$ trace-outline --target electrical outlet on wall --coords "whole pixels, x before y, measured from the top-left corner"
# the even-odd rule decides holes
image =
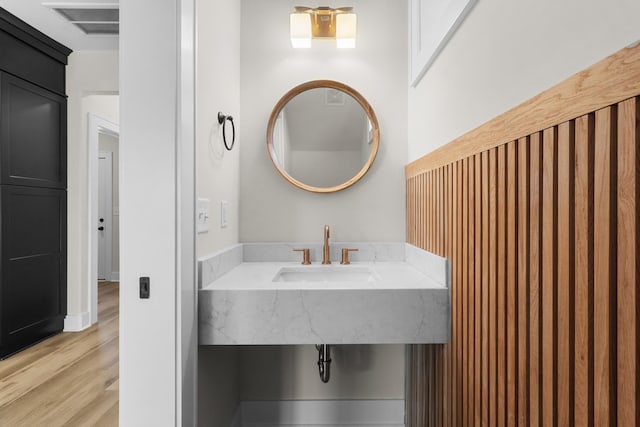
[[[197,234],[207,233],[209,229],[210,207],[210,199],[199,198],[197,201],[196,213]]]
[[[220,202],[220,228],[226,228],[228,224],[228,214],[227,216],[228,208],[228,201],[222,200]]]

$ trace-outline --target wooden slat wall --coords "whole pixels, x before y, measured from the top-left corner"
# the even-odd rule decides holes
[[[409,354],[408,427],[443,426],[640,426],[640,163],[640,90],[630,98],[608,105],[459,159],[421,171],[412,165],[407,175],[407,242],[452,260],[452,338],[448,345],[412,346]]]

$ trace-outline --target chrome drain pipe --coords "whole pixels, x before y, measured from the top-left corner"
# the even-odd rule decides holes
[[[330,353],[330,345],[326,344],[319,344],[315,346],[318,351],[318,363],[319,374],[321,379],[323,383],[328,383],[330,378],[330,366],[331,362]]]

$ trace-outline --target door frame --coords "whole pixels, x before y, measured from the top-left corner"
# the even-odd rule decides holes
[[[94,114],[88,112],[88,180],[89,178],[87,201],[88,217],[87,232],[88,240],[87,244],[88,252],[87,280],[89,316],[92,324],[98,322],[98,291],[97,287],[98,279],[98,238],[96,225],[98,221],[98,176],[99,134],[105,134],[119,138],[119,126],[116,124]],[[111,258],[111,253],[107,255]]]
[[[105,235],[105,250],[106,254],[105,265],[106,271],[105,280],[110,281],[114,280],[113,269],[113,218],[114,214],[113,209],[113,153],[109,151],[99,151],[98,158],[104,157],[107,163],[107,174],[105,186],[106,200],[104,226],[108,232]],[[96,228],[99,224],[99,203],[98,205],[97,216],[94,225]],[[98,188],[98,200],[100,197],[100,191]],[[98,262],[98,277],[99,275],[99,260]],[[97,252],[99,259],[99,248]]]
[[[198,339],[195,210],[195,106],[196,0],[138,0],[120,2],[120,122],[122,131],[120,149],[120,217],[120,278],[122,283],[120,295],[119,376],[120,380],[119,413],[120,425],[192,426],[197,424]],[[140,299],[137,290],[140,277],[150,277],[150,298]],[[150,7],[154,9],[154,19],[148,20]],[[135,209],[144,200],[145,210]]]

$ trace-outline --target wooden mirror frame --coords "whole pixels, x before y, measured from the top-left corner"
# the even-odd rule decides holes
[[[328,80],[314,80],[298,85],[286,93],[278,102],[275,106],[270,116],[267,129],[267,150],[272,162],[279,173],[291,184],[301,189],[312,192],[321,193],[331,193],[343,190],[351,186],[357,182],[368,172],[376,157],[379,146],[380,138],[379,126],[377,118],[373,109],[363,96],[354,89],[347,85],[336,81]],[[299,94],[308,90],[319,88],[329,88],[339,90],[349,95],[359,103],[366,113],[373,128],[373,141],[369,158],[363,167],[351,178],[345,182],[332,187],[317,187],[308,185],[295,179],[285,170],[278,164],[273,143],[273,133],[276,121],[280,113],[290,100]]]

